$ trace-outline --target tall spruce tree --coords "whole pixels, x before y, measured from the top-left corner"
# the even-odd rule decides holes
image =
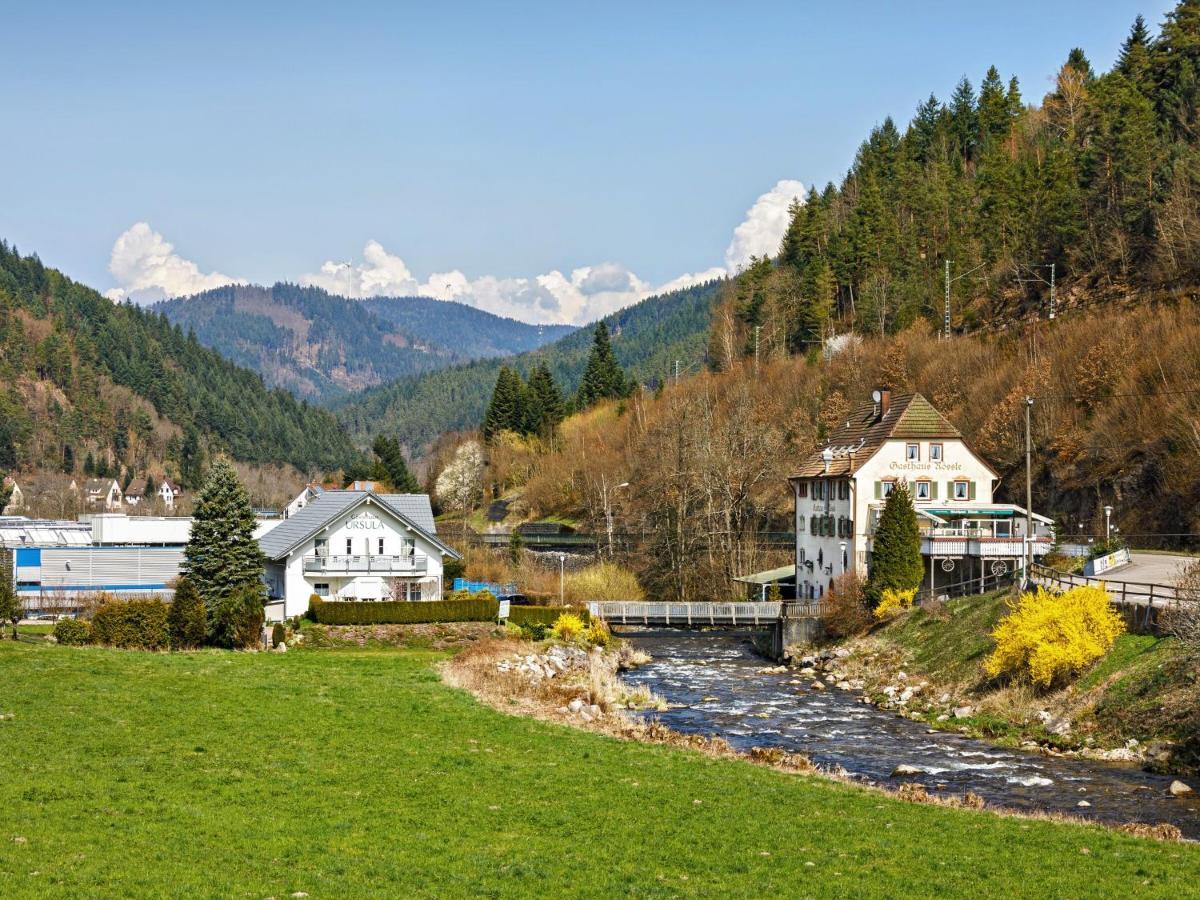
[[[499,433],[504,431],[523,432],[525,423],[524,400],[525,387],[519,374],[509,366],[502,366],[498,374],[495,386],[483,421],[482,430],[485,442],[491,443]]]
[[[211,625],[214,610],[236,593],[248,588],[261,590],[265,559],[254,536],[256,521],[249,497],[230,461],[224,457],[217,457],[196,500],[190,537],[185,549],[182,574],[192,580],[208,611]]]
[[[543,361],[537,364],[530,375],[528,385],[529,406],[531,410],[536,410],[537,420],[530,430],[543,435],[552,432],[561,422],[565,416],[565,405],[563,397],[547,364]]]
[[[402,493],[415,493],[420,489],[417,480],[409,468],[397,439],[379,435],[373,443],[372,449],[376,457],[372,470],[372,478],[390,485],[396,491]]]
[[[887,499],[874,536],[867,594],[873,606],[877,604],[885,589],[900,591],[918,588],[923,578],[924,570],[920,549],[920,537],[916,514],[907,483],[901,482],[896,484]]]
[[[629,389],[625,375],[613,352],[606,323],[599,321],[594,331],[593,343],[577,395],[577,408],[584,409],[603,399],[618,399],[628,395]]]

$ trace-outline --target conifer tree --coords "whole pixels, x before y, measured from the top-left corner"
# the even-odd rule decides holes
[[[380,435],[375,438],[372,448],[376,458],[372,471],[372,479],[388,484],[396,491],[402,493],[415,493],[420,489],[416,479],[409,469],[397,439]]]
[[[205,640],[207,632],[207,616],[204,604],[191,578],[181,578],[177,583],[174,595],[168,615],[168,624],[171,648],[176,650],[191,649],[201,646]]]
[[[524,430],[524,387],[519,374],[508,366],[502,366],[499,372],[490,402],[483,421],[482,430],[485,441],[489,443],[502,431],[512,431],[520,433]]]
[[[980,128],[985,140],[992,140],[1006,136],[1010,126],[1010,112],[1008,98],[998,71],[995,66],[990,66],[981,85],[978,114]]]
[[[604,322],[600,320],[595,327],[593,343],[577,395],[576,404],[578,409],[584,409],[601,400],[608,399],[617,399],[627,396],[629,392],[625,376],[611,348],[608,329]]]
[[[16,624],[23,615],[23,609],[21,601],[13,587],[9,574],[12,570],[12,564],[10,551],[0,551],[0,626],[7,624],[11,625],[11,635],[13,639],[17,638]],[[4,503],[0,503],[0,510],[2,510]]]
[[[907,484],[901,482],[896,484],[887,499],[874,536],[867,595],[873,605],[877,605],[884,590],[903,591],[918,588],[925,574],[920,549],[920,537],[916,514]]]
[[[531,430],[544,434],[551,432],[559,425],[565,416],[565,406],[563,397],[547,364],[543,361],[538,364],[531,373],[528,384],[528,390],[531,409],[536,409],[538,416],[537,425]]]
[[[182,574],[192,581],[208,612],[211,630],[214,610],[236,592],[248,587],[262,592],[265,559],[254,536],[255,516],[249,497],[227,457],[219,457],[212,466],[196,501],[189,541],[185,547]]]

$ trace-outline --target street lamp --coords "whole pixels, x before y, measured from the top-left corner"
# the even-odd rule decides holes
[[[565,604],[565,553],[559,553],[560,571],[560,606]]]
[[[1106,545],[1111,539],[1111,514],[1114,508],[1110,505],[1106,505],[1104,509],[1106,521]]]

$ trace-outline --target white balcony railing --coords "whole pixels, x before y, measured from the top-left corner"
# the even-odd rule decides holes
[[[421,574],[427,572],[428,562],[426,554],[414,553],[402,555],[374,555],[370,554],[348,555],[317,555],[305,557],[303,561],[303,571],[326,574],[335,573],[368,573]]]

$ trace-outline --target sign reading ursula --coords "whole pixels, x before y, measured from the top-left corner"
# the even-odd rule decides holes
[[[373,514],[368,512],[363,512],[349,518],[346,522],[345,528],[355,530],[382,530],[384,526],[381,520]]]

